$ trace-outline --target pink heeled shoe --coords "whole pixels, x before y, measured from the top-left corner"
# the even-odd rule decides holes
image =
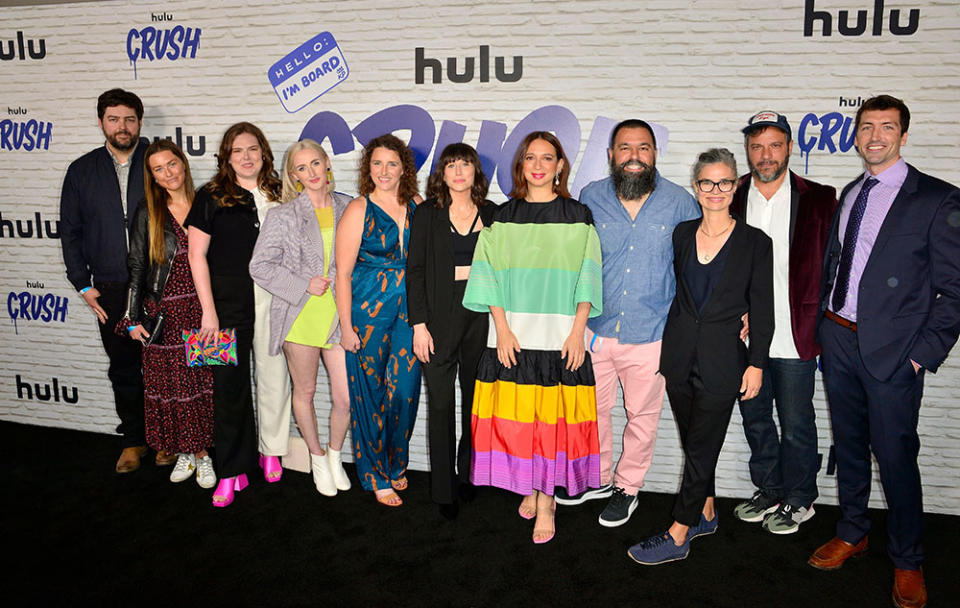
[[[279,459],[277,456],[266,456],[260,453],[259,460],[259,465],[263,471],[265,480],[269,483],[274,483],[281,480],[283,469]]]
[[[225,507],[230,505],[234,500],[235,496],[235,492],[240,492],[248,486],[248,480],[246,474],[241,474],[237,476],[221,479],[213,496],[213,507]]]

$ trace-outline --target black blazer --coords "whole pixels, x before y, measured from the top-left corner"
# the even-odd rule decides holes
[[[867,370],[880,381],[887,381],[909,358],[932,372],[936,371],[956,342],[960,332],[960,190],[953,185],[923,173],[908,164],[908,175],[885,217],[860,279],[857,313],[858,347]],[[820,307],[821,313],[827,309],[842,249],[838,236],[841,207],[835,213],[824,259]],[[847,185],[840,197],[841,202],[862,177]]]
[[[679,223],[673,233],[674,262],[677,290],[667,318],[661,348],[660,371],[668,383],[685,383],[696,360],[705,389],[718,394],[735,394],[739,392],[743,373],[748,365],[766,368],[774,326],[772,241],[767,235],[738,218],[728,241],[729,250],[720,281],[700,314],[684,277],[684,270],[690,256],[694,255],[696,233],[700,224],[700,219]],[[742,314],[749,312],[749,349],[739,338]]]
[[[411,225],[406,271],[408,321],[411,326],[421,323],[427,323],[429,328],[436,324],[445,325],[453,313],[455,303],[453,298],[454,276],[454,264],[450,233],[449,207],[436,209],[433,198],[417,206]],[[484,227],[492,225],[497,206],[488,201],[480,209],[480,218]]]

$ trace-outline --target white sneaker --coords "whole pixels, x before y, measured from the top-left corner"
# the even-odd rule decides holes
[[[196,467],[195,456],[191,454],[179,453],[176,463],[170,475],[170,481],[176,483],[182,482],[192,476]]]
[[[348,491],[351,487],[351,483],[347,474],[342,465],[341,455],[341,451],[337,451],[327,447],[327,457],[329,468],[335,483],[337,490],[342,491]]]
[[[325,496],[335,496],[338,491],[329,467],[326,455],[322,455],[311,454],[311,464],[313,479],[319,493]]]
[[[213,488],[217,481],[211,457],[207,455],[197,459],[197,465],[196,480],[198,485],[203,488],[208,489]]]

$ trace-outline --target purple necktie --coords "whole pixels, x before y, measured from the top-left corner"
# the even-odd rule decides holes
[[[851,210],[845,232],[843,244],[832,301],[832,310],[837,313],[842,309],[845,303],[850,281],[850,273],[860,225],[862,221],[870,191],[878,182],[877,178],[869,177],[864,182]]]

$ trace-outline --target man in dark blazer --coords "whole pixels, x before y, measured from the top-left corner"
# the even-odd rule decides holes
[[[97,317],[102,341],[109,360],[108,374],[115,396],[116,410],[121,422],[116,431],[121,434],[122,453],[115,467],[118,474],[136,470],[147,449],[145,443],[141,346],[138,341],[117,335],[114,331],[126,305],[128,236],[138,204],[144,197],[143,157],[148,141],[139,137],[143,111],[142,101],[134,94],[120,89],[111,89],[98,98],[98,124],[106,138],[105,145],[91,151],[70,164],[63,183],[60,206],[61,244],[68,279]],[[177,456],[158,453],[158,464],[170,464]]]
[[[818,446],[813,398],[819,349],[815,334],[819,300],[822,258],[837,201],[835,188],[801,178],[788,169],[793,144],[791,127],[783,114],[765,110],[752,116],[743,131],[750,173],[742,177],[730,210],[749,224],[764,231],[773,240],[775,330],[759,396],[740,403],[744,432],[751,450],[749,466],[752,481],[757,488],[752,498],[737,505],[734,516],[746,522],[762,522],[763,529],[775,534],[792,534],[814,514],[813,502],[817,498]],[[780,434],[772,416],[775,401],[780,425]]]
[[[816,550],[808,562],[817,569],[832,570],[866,551],[870,526],[867,510],[871,484],[871,449],[876,458],[887,507],[887,551],[895,567],[893,599],[896,606],[916,608],[926,604],[926,591],[921,567],[923,515],[922,488],[917,459],[920,445],[917,428],[925,371],[936,372],[960,335],[960,190],[905,163],[899,152],[907,140],[910,112],[902,101],[884,94],[865,101],[857,112],[855,142],[867,171],[844,189],[832,226],[824,261],[820,308],[823,313],[818,334],[823,351],[821,361],[833,429],[841,517],[834,538]]]

